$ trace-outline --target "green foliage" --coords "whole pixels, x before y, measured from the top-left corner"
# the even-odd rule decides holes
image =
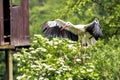
[[[94,64],[89,61],[90,57],[91,56],[86,55],[86,63],[84,64],[83,65],[81,59],[84,52],[84,49],[81,49],[80,51],[80,44],[79,44],[76,42],[75,42],[65,39],[54,38],[53,40],[49,40],[46,38],[44,38],[40,35],[35,35],[34,40],[31,47],[28,49],[22,49],[22,51],[21,52],[14,55],[15,58],[18,62],[17,67],[18,65],[18,71],[20,74],[21,75],[16,78],[24,80],[28,79],[32,80],[34,79],[39,80],[37,79],[44,80],[73,80],[71,79],[77,80],[82,79],[80,80],[89,79],[99,79],[99,74],[94,65]],[[76,61],[75,59],[76,56]]]
[[[65,11],[63,9],[64,13],[63,11],[63,16],[61,17],[66,17],[66,18],[74,23],[87,23],[94,19],[95,17],[99,18],[103,33],[105,36],[103,37],[108,39],[108,37],[110,37],[114,35],[118,35],[120,32],[120,27],[119,23],[120,13],[119,15],[120,9],[119,11],[120,5],[120,1],[116,0],[110,0],[112,1],[108,0],[73,0],[75,1],[71,0],[68,0],[67,5],[67,7]],[[67,12],[67,16],[66,14]]]
[[[13,6],[14,5],[18,5],[18,7],[21,3],[21,1],[19,0],[11,0]]]
[[[40,25],[47,21],[50,20],[54,20],[55,18],[59,18],[59,17],[61,14],[58,15],[57,12],[59,9],[64,9],[64,6],[63,6],[66,1],[60,0],[31,0],[30,3],[30,29],[31,35],[33,38],[33,34],[39,34],[37,33],[41,34],[40,33],[42,34],[42,31],[40,27],[42,26]]]
[[[100,25],[102,29],[104,35],[104,39],[107,39],[108,41],[108,38],[113,36],[114,35],[118,35],[120,32],[120,27],[119,23],[120,13],[119,7],[120,9],[120,1],[118,0],[65,0],[67,1],[59,0],[60,1],[56,0],[31,0],[30,3],[30,27],[31,35],[38,33],[42,33],[41,30],[40,25],[46,21],[51,20],[58,18],[62,19],[66,21],[70,21],[74,24],[86,24],[90,22],[96,17],[99,19],[100,23]]]
[[[79,42],[76,42],[65,39],[58,38],[54,38],[51,40],[48,39],[43,37],[40,35],[35,35],[32,45],[29,49],[22,49],[22,51],[14,55],[14,58],[18,61],[17,65],[18,67],[18,71],[20,74],[20,76],[16,77],[20,80],[24,80],[28,79],[32,80],[34,79],[39,80],[37,79],[44,80],[85,80],[83,79],[92,80],[119,80],[120,78],[120,71],[119,73],[120,67],[120,53],[120,40],[113,37],[109,39],[108,43],[104,43],[104,40],[98,41],[95,46],[91,46],[87,48],[88,49],[85,48],[80,48],[80,46]],[[86,54],[85,64],[82,64],[82,60],[84,53]],[[86,49],[86,53],[85,50]]]
[[[95,66],[97,70],[99,70],[101,78],[100,76],[100,80],[119,80],[120,78],[120,71],[119,73],[120,67],[119,68],[120,64],[120,57],[119,59],[120,55],[120,44],[119,46],[120,42],[120,39],[116,39],[114,35],[111,39],[110,37],[107,43],[103,43],[105,42],[103,41],[96,42],[98,43],[94,46],[90,48],[92,49],[88,48],[91,50],[88,50],[88,53],[91,57],[91,59]]]
[[[2,50],[0,53],[0,80],[2,80],[6,77],[4,76],[5,72],[5,63],[4,65],[5,61],[5,58],[4,60],[5,56],[5,54]]]

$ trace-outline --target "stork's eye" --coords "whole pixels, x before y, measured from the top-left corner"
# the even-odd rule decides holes
[[[67,22],[66,25],[69,26],[70,26],[70,22]]]

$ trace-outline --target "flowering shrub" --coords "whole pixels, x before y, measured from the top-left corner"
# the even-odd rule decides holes
[[[115,36],[107,40],[107,43],[103,40],[98,41],[94,46],[91,46],[86,49],[87,48],[80,48],[80,44],[79,42],[75,42],[67,39],[55,38],[54,38],[51,40],[48,39],[43,37],[40,35],[35,35],[32,43],[30,48],[28,49],[23,48],[21,51],[14,55],[15,60],[17,60],[17,64],[19,75],[17,78],[17,80],[119,80],[120,78],[120,53],[120,39],[115,38]],[[85,64],[84,61],[84,56],[85,58]]]
[[[30,48],[28,49],[24,49],[24,47],[21,51],[16,54],[14,54],[14,58],[18,61],[17,65],[18,67],[18,71],[20,74],[17,78],[17,80],[73,80],[94,79],[99,79],[99,73],[96,69],[93,63],[90,61],[91,57],[87,54],[85,55],[86,57],[84,65],[82,62],[82,56],[84,55],[85,51],[85,50],[83,47],[81,50],[79,42],[75,42],[67,39],[55,38],[54,38],[51,40],[48,39],[43,37],[40,35],[35,35],[32,43]]]

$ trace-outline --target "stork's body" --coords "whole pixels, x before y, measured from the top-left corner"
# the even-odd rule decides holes
[[[85,44],[91,45],[95,44],[96,40],[102,36],[102,32],[99,26],[99,21],[96,19],[92,22],[88,24],[84,25],[86,24],[73,25],[72,23],[63,21],[64,20],[57,19],[53,21],[49,21],[43,24],[42,27],[45,34],[45,36],[50,37],[57,37],[68,38],[74,41],[77,41],[79,37],[83,44]]]

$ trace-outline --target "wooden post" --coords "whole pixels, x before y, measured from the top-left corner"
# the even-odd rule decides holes
[[[6,68],[7,76],[7,80],[13,80],[13,67],[12,54],[12,50],[5,50],[5,53],[6,57],[5,55],[6,61]]]

